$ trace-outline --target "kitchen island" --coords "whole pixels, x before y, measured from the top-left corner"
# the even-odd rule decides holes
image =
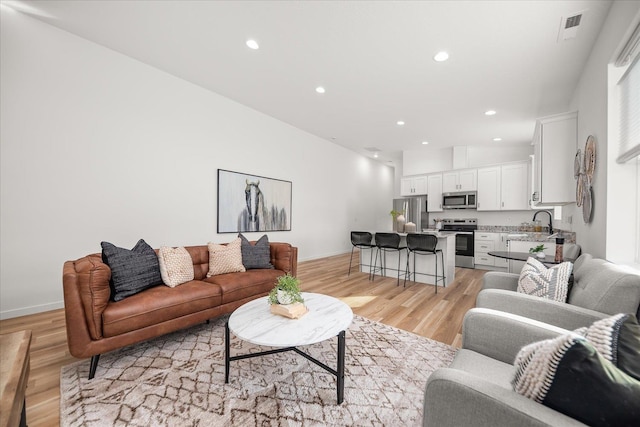
[[[456,232],[438,231],[424,231],[418,234],[430,234],[434,235],[438,238],[437,249],[441,249],[444,260],[445,282],[445,286],[453,282],[455,277],[455,238]],[[435,285],[435,266],[434,255],[416,255],[415,260],[417,273],[415,277],[411,276],[411,281],[428,284]],[[400,278],[403,282],[408,250],[403,250],[399,252],[381,252],[379,256],[383,256],[383,263],[386,267],[384,270],[384,276],[389,277],[397,277],[398,256],[400,256]],[[360,252],[360,266],[362,272],[369,273],[371,267],[370,264],[369,251],[365,250]],[[407,233],[398,233],[401,238],[401,246],[406,246],[406,237]],[[442,276],[440,254],[438,254],[438,274]],[[413,255],[410,255],[410,271],[414,272]],[[373,247],[373,253],[372,262],[375,262],[377,248]],[[375,231],[370,231],[374,236],[374,244],[375,242]],[[382,263],[378,260],[378,267]],[[380,275],[379,270],[375,275]],[[439,286],[443,282],[439,281]]]

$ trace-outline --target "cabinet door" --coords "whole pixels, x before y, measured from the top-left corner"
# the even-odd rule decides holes
[[[528,195],[528,164],[524,162],[515,164],[505,165],[501,167],[501,210],[529,210]]]
[[[459,191],[459,176],[458,172],[448,172],[442,174],[442,193],[455,192]]]
[[[497,251],[508,251],[507,243],[507,239],[508,233],[499,233],[499,237],[495,249]],[[494,257],[495,266],[498,267],[508,268],[509,264],[508,260],[504,258],[500,258]]]
[[[477,173],[477,211],[493,211],[500,210],[501,177],[501,168],[499,167],[478,168]]]
[[[404,196],[409,196],[413,195],[413,179],[409,178],[402,178],[401,181],[401,195]]]
[[[418,177],[414,178],[414,195],[425,195],[428,193],[427,178],[426,176],[420,176],[422,177]]]
[[[443,188],[442,186],[443,178],[442,174],[436,174],[434,175],[429,175],[427,178],[428,195],[427,200],[427,208],[428,212],[442,212],[442,198]]]
[[[472,169],[470,170],[459,171],[459,191],[477,191],[477,169]]]

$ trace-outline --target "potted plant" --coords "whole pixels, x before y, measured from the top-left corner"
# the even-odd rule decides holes
[[[301,295],[299,283],[299,279],[287,273],[288,274],[278,277],[275,287],[270,292],[268,298],[269,304],[291,304],[299,302],[303,304],[304,300]]]
[[[541,244],[537,246],[529,249],[529,253],[534,254],[535,254],[535,256],[542,259],[543,258],[545,258],[545,253],[542,251],[547,248],[543,245],[545,244]]]
[[[400,219],[403,223],[403,227],[404,225],[404,211],[398,211],[394,209],[390,211],[390,213],[393,219],[393,230],[402,232],[404,230],[398,230],[399,226],[398,219]]]

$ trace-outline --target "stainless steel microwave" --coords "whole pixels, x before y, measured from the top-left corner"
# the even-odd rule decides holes
[[[443,193],[443,209],[477,209],[477,194],[476,190],[471,192],[463,192]]]

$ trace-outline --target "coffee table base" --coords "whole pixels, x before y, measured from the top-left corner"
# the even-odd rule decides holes
[[[295,347],[288,347],[260,352],[234,356],[230,356],[230,329],[229,331],[228,321],[225,325],[225,383],[229,382],[230,361],[239,360],[261,356],[289,351],[294,351],[337,377],[337,403],[340,404],[344,401],[344,376],[345,336],[345,331],[341,331],[338,335],[337,369],[335,370],[327,365],[319,361],[313,357]]]

